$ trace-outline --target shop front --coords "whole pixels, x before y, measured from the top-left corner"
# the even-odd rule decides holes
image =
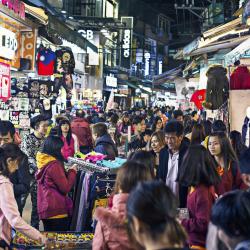
[[[30,128],[29,109],[29,104],[28,93],[24,90],[26,89],[22,81],[22,77],[30,71],[34,70],[35,62],[35,54],[37,34],[37,25],[25,17],[25,6],[23,2],[19,1],[1,1],[0,4],[0,81],[1,87],[0,100],[0,120],[9,120],[13,122],[17,128],[26,129]]]

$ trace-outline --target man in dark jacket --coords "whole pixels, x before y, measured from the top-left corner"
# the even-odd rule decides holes
[[[165,131],[165,135],[166,147],[160,152],[159,161],[159,166],[157,170],[157,177],[169,186],[174,193],[179,199],[180,207],[186,207],[187,193],[187,188],[180,185],[180,183],[176,182],[178,175],[180,169],[183,161],[184,156],[188,148],[189,144],[184,140],[183,141],[184,135],[184,130],[183,126],[180,122],[172,121],[166,124]]]
[[[72,133],[76,135],[79,141],[79,143],[80,151],[85,154],[89,153],[92,149],[93,147],[92,136],[89,123],[88,122],[84,117],[85,117],[85,115],[84,111],[80,110],[77,110],[76,113],[76,118],[72,121],[71,126]]]
[[[110,135],[108,133],[108,129],[105,123],[98,123],[94,125],[92,129],[93,133],[93,136],[95,140],[95,146],[94,151],[102,154],[107,155],[107,159],[114,160],[118,155],[118,151],[116,146]]]
[[[10,176],[10,179],[13,185],[15,198],[17,202],[18,208],[21,215],[22,215],[23,209],[25,205],[27,195],[28,195],[30,189],[30,185],[31,177],[29,173],[28,162],[28,158],[24,153],[24,156],[20,163],[18,169],[15,173]],[[7,143],[15,143],[15,128],[13,124],[9,121],[0,121],[0,146],[2,146]]]

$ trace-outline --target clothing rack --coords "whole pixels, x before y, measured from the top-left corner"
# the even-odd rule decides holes
[[[96,164],[91,163],[77,158],[69,157],[68,160],[69,163],[77,164],[77,169],[81,171],[92,172],[104,173],[108,173],[110,172],[110,168],[99,166]]]

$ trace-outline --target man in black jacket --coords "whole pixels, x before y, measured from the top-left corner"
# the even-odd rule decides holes
[[[10,179],[13,185],[15,198],[17,202],[18,208],[21,215],[22,215],[23,209],[25,205],[26,199],[30,189],[30,185],[31,177],[29,173],[28,164],[28,157],[24,154],[23,153],[24,156],[16,172],[10,176]],[[9,121],[0,121],[0,146],[3,146],[4,144],[11,143],[15,143],[15,128],[13,124]]]
[[[157,177],[169,186],[174,193],[179,199],[180,207],[186,207],[187,193],[188,191],[186,187],[182,187],[180,183],[176,182],[178,175],[180,169],[183,161],[184,156],[187,151],[189,144],[188,142],[184,140],[184,130],[183,126],[180,122],[176,121],[172,121],[166,124],[165,131],[165,135],[166,147],[161,150],[159,158],[159,166],[157,170]]]

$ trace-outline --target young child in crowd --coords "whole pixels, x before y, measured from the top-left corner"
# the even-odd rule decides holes
[[[95,232],[93,243],[93,250],[111,249],[117,249],[121,250],[134,249],[128,239],[125,222],[126,220],[126,205],[129,194],[134,187],[140,182],[150,180],[152,179],[152,175],[150,169],[141,164],[132,161],[128,161],[120,168],[117,174],[116,182],[115,187],[115,194],[113,198],[113,204],[112,209],[100,208],[96,209],[95,217],[98,221]]]
[[[191,145],[184,159],[182,167],[179,173],[178,181],[181,185],[189,187],[189,193],[187,199],[187,206],[189,213],[189,218],[181,218],[181,223],[187,231],[189,238],[188,242],[191,248],[200,249],[200,250],[205,249],[206,238],[210,216],[211,210],[214,203],[217,197],[216,196],[214,185],[216,185],[220,180],[219,176],[216,170],[216,166],[212,158],[204,147],[200,145]]]

